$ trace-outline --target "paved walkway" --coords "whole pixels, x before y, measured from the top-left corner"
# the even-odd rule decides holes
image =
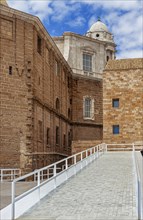
[[[18,219],[22,220],[26,219],[31,220],[41,219],[50,220],[95,220],[99,219],[106,220],[137,220],[136,205],[134,172],[132,156],[132,152],[122,152],[118,153],[112,152],[114,153],[108,153],[104,155],[99,159],[95,161],[91,164],[88,167],[59,187],[53,192],[42,200],[21,217]]]

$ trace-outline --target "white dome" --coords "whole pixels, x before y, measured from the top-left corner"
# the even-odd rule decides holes
[[[98,20],[98,21],[91,26],[89,30],[89,32],[95,32],[102,31],[109,32],[107,26],[105,24]]]

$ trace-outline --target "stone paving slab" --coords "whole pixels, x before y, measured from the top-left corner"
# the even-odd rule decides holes
[[[47,220],[93,220],[97,219],[110,220],[137,220],[136,204],[135,185],[134,166],[133,168],[132,152],[110,152],[105,154],[99,159],[95,161],[77,175],[73,177],[64,184],[59,187],[47,196],[22,216],[18,219],[21,220],[27,219],[30,220],[44,219]]]

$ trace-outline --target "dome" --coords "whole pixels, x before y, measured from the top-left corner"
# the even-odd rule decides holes
[[[98,32],[102,31],[109,32],[107,27],[104,23],[99,20],[96,22],[90,27],[89,32],[97,32],[100,31]]]

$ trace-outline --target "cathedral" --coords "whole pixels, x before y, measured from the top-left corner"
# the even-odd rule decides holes
[[[143,111],[143,95],[142,91],[143,83],[143,59],[139,59],[115,60],[115,51],[116,45],[112,34],[104,23],[100,19],[93,24],[84,36],[70,32],[66,32],[61,36],[55,37],[51,37],[39,19],[32,15],[11,8],[10,9],[5,0],[0,0],[0,80],[0,154],[0,166],[4,168],[20,168],[23,174],[42,167],[64,158],[72,154],[102,142],[113,143],[141,142],[143,135],[142,123]]]

